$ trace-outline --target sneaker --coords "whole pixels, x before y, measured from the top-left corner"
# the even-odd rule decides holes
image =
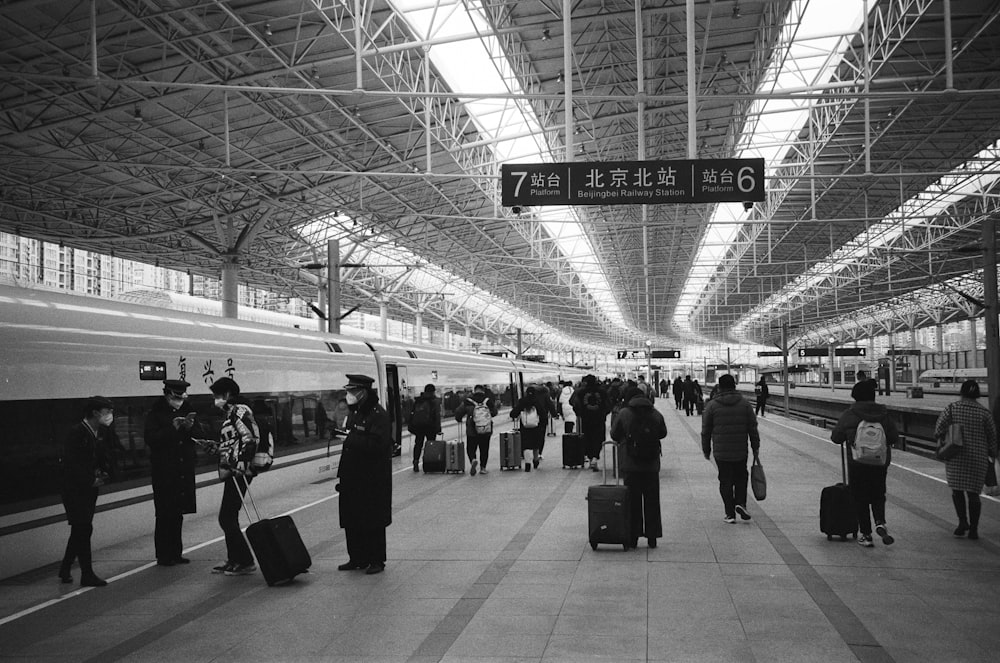
[[[474,477],[477,473],[477,471],[478,461],[474,459],[471,461],[470,468],[470,475]]]
[[[741,519],[746,521],[751,520],[752,516],[746,511],[746,508],[741,505],[736,505],[735,508],[736,513],[740,516]]]
[[[735,517],[733,516],[728,516],[728,515],[724,517],[724,522],[728,524],[734,524],[737,522]]]
[[[858,545],[865,547],[874,547],[873,538],[869,535],[861,534],[857,541]]]
[[[222,574],[228,571],[233,566],[233,562],[227,561],[212,568],[211,572],[214,574]]]
[[[539,453],[538,458],[539,460],[543,460],[545,458],[540,454],[542,453]]]
[[[353,561],[349,561],[338,565],[337,570],[340,571],[359,570],[366,569],[369,564],[355,562]]]
[[[256,570],[256,566],[252,563],[243,564],[235,563],[223,573],[227,576],[231,576],[248,575],[254,573]]]
[[[488,470],[484,467],[482,467],[479,471],[479,473],[483,475],[488,474]]]
[[[541,457],[535,457],[533,461],[532,462],[533,467],[536,469],[538,468],[541,460]]]
[[[890,545],[894,543],[894,537],[888,533],[887,527],[884,523],[876,525],[875,531],[880,537],[884,545]]]
[[[413,471],[415,472],[419,472],[419,460],[414,460],[413,463]]]

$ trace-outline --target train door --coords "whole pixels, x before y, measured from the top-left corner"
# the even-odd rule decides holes
[[[385,368],[386,376],[385,388],[386,396],[385,408],[390,418],[390,427],[393,444],[393,456],[401,456],[401,441],[403,417],[402,416],[400,383],[398,366],[394,364],[386,364]]]

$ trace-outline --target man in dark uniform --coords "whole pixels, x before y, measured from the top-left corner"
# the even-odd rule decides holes
[[[164,380],[163,397],[158,399],[147,414],[145,421],[145,440],[149,450],[155,513],[154,545],[157,564],[163,566],[190,563],[189,559],[182,557],[183,547],[181,537],[183,514],[196,512],[195,482],[195,444],[192,438],[200,428],[195,419],[195,413],[187,400],[188,382],[181,380]]]
[[[390,420],[386,411],[379,405],[377,392],[372,387],[374,379],[365,375],[347,374],[348,383],[344,388],[350,413],[346,424],[347,436],[344,442],[338,471],[339,513],[341,526],[345,531],[349,561],[338,566],[338,570],[365,569],[368,575],[384,572],[386,557],[386,528],[391,522],[392,464],[393,447]]]

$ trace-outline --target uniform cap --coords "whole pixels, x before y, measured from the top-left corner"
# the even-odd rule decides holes
[[[344,389],[357,388],[371,389],[374,382],[374,378],[365,375],[357,374],[347,374],[348,382],[344,387]]]
[[[113,409],[113,404],[111,400],[105,397],[97,395],[95,395],[88,398],[85,404],[85,412],[88,414],[94,411],[110,408]]]
[[[223,377],[214,381],[210,387],[211,392],[216,395],[227,394],[231,397],[239,395],[240,391],[239,385],[235,381],[228,377]]]
[[[175,379],[163,380],[165,391],[169,391],[178,396],[182,396],[186,393],[187,389],[191,384],[183,380]]]

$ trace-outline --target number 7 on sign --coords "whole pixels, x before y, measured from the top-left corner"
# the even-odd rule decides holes
[[[514,189],[513,196],[516,200],[520,195],[520,189],[522,184],[528,176],[528,171],[511,171],[510,174],[516,177],[516,184]]]

